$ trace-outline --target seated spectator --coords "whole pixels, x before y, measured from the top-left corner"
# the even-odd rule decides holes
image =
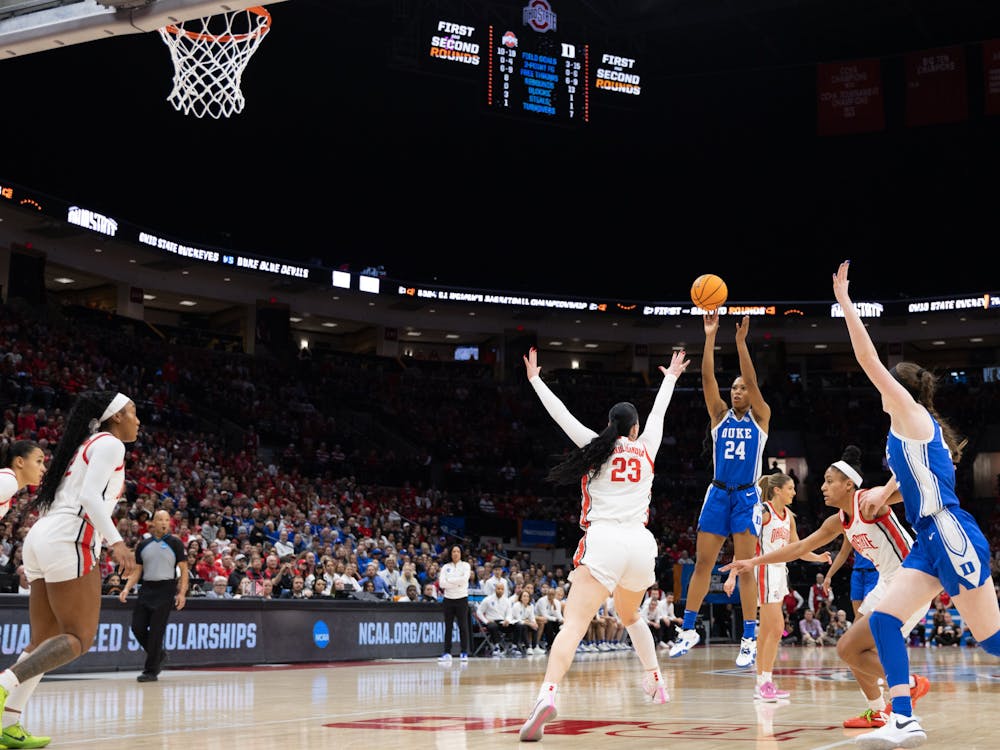
[[[932,642],[938,646],[957,646],[961,638],[961,630],[954,620],[950,611],[945,608],[941,622],[934,630],[932,637]]]
[[[253,580],[249,578],[243,578],[240,582],[239,587],[236,594],[232,595],[234,599],[253,598],[256,594],[256,586]]]
[[[416,603],[421,601],[416,585],[411,584],[407,586],[405,597],[400,597],[398,601],[406,603]]]
[[[108,576],[104,583],[102,591],[102,595],[110,595],[117,596],[122,591],[122,584],[120,576],[116,573],[113,573]]]
[[[852,623],[847,619],[845,610],[840,609],[833,614],[826,629],[826,633],[829,641],[835,644],[846,632]]]
[[[804,613],[803,618],[799,623],[802,641],[803,646],[817,646],[821,647],[829,642],[826,633],[824,632],[819,620],[815,617],[812,609],[806,609]]]
[[[296,551],[293,544],[289,539],[287,530],[283,529],[279,534],[278,540],[274,543],[274,552],[280,560],[294,555]]]
[[[384,578],[378,574],[378,562],[370,562],[366,568],[365,576],[359,582],[362,586],[362,590],[369,590],[365,587],[370,587],[370,593],[374,593],[383,598],[388,598],[390,591],[388,584]]]
[[[214,578],[212,582],[212,588],[205,593],[205,598],[212,599],[232,599],[233,595],[228,591],[228,578],[224,576],[220,575]]]
[[[314,581],[312,589],[312,598],[330,598],[330,592],[328,591],[325,579],[321,577]]]
[[[651,596],[647,598],[647,603],[642,609],[643,618],[650,630],[653,638],[654,645],[662,643],[661,637],[662,633],[662,613],[660,605],[660,599],[656,596]]]
[[[279,598],[284,599],[302,599],[307,598],[305,594],[304,580],[302,576],[297,575],[292,578],[292,584],[290,589],[286,589],[282,591]]]
[[[402,572],[397,582],[396,592],[400,596],[406,596],[410,586],[414,586],[420,592],[420,584],[414,572],[415,568],[412,562],[407,562],[402,567]]]
[[[438,593],[435,584],[430,582],[424,585],[421,601],[430,602],[435,602],[439,601]]]
[[[493,647],[493,655],[498,656],[502,653],[504,642],[514,636],[514,624],[511,619],[509,598],[505,594],[504,583],[495,583],[494,592],[483,599],[476,608],[476,616],[479,623],[485,627],[488,639]]]

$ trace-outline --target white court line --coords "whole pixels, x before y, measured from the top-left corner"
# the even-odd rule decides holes
[[[847,739],[834,743],[814,748],[811,750],[829,750],[832,748],[840,747],[846,745],[855,743],[855,741],[852,737],[852,739]]]

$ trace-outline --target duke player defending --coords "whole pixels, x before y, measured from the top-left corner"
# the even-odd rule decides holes
[[[736,327],[736,342],[740,365],[740,376],[733,381],[730,391],[731,407],[721,397],[715,374],[714,351],[719,321],[717,311],[704,315],[705,345],[701,367],[702,389],[710,421],[713,446],[713,479],[706,492],[698,522],[695,567],[688,588],[682,631],[668,654],[674,658],[684,655],[701,640],[695,629],[695,621],[709,587],[713,568],[726,538],[733,536],[734,558],[748,558],[755,554],[762,518],[762,509],[757,483],[761,476],[764,450],[771,412],[759,389],[756,374],[746,342],[750,319],[746,315]],[[756,634],[757,592],[753,572],[749,571],[739,575],[739,588],[744,624],[737,666],[744,667],[754,663],[757,649]]]
[[[124,443],[136,440],[139,424],[134,403],[123,394],[111,392],[86,392],[79,395],[67,417],[66,426],[35,499],[25,507],[27,512],[38,511],[40,516],[26,535],[23,550],[24,569],[31,586],[29,606],[31,643],[12,666],[0,673],[0,708],[4,709],[4,725],[9,713],[21,711],[44,674],[75,659],[89,649],[97,629],[101,600],[101,579],[98,564],[103,539],[109,543],[113,558],[125,576],[131,573],[135,559],[117,531],[112,513],[124,488]],[[1,743],[8,747],[33,748],[46,746],[50,738],[33,736],[23,731],[11,738],[7,726]]]
[[[833,292],[842,309],[856,360],[882,397],[882,407],[891,419],[885,452],[893,478],[889,484],[898,486],[906,516],[917,538],[900,571],[869,619],[892,699],[892,713],[884,726],[856,740],[867,750],[920,746],[927,737],[913,714],[908,688],[909,662],[902,624],[910,612],[944,588],[980,646],[991,655],[1000,656],[1000,608],[991,576],[989,544],[972,515],[962,509],[955,490],[955,465],[959,462],[964,444],[934,406],[936,378],[914,362],[901,362],[890,370],[884,366],[848,293],[849,260],[844,262],[833,276]]]
[[[638,612],[646,590],[655,583],[656,540],[646,527],[654,472],[654,461],[663,436],[663,420],[678,378],[689,365],[682,351],[674,351],[669,368],[659,367],[664,376],[642,434],[635,405],[623,401],[610,408],[608,424],[599,434],[579,422],[542,380],[534,347],[524,359],[527,376],[546,410],[578,448],[550,471],[547,478],[557,484],[580,484],[582,498],[580,525],[585,533],[574,556],[563,624],[550,647],[544,679],[532,711],[519,733],[520,741],[540,741],[545,723],[556,717],[555,695],[593,618],[610,593],[644,669],[642,689],[655,703],[666,703],[669,699],[660,671],[653,636]]]
[[[860,608],[861,616],[837,642],[837,653],[851,669],[869,706],[861,715],[844,720],[844,727],[870,729],[883,726],[887,722],[886,702],[878,680],[884,677],[872,631],[868,626],[870,615],[884,596],[891,582],[902,571],[902,562],[910,552],[913,540],[893,512],[884,488],[858,489],[863,482],[860,465],[860,449],[848,445],[842,457],[827,468],[822,486],[825,504],[838,510],[836,514],[829,516],[817,530],[804,539],[749,560],[735,560],[722,570],[752,570],[755,565],[786,562],[829,543],[842,534],[856,552],[872,561],[879,573],[879,583],[865,598]],[[914,702],[928,692],[930,685],[928,678],[918,675],[906,675],[907,696]],[[907,633],[927,612],[930,602],[929,598],[912,607],[906,616],[906,623],[900,626]],[[863,501],[869,494],[880,503],[877,507],[865,509]]]

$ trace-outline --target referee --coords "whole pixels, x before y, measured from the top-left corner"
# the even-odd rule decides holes
[[[154,513],[149,529],[151,534],[139,543],[135,551],[136,565],[119,595],[120,602],[125,603],[127,595],[137,582],[141,584],[132,617],[131,628],[133,634],[146,653],[145,670],[136,678],[140,682],[156,681],[166,656],[163,646],[164,633],[171,609],[175,606],[179,610],[184,608],[188,582],[186,551],[181,541],[169,533],[171,520],[168,511],[159,510]]]

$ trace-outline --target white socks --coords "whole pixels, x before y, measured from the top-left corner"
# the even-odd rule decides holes
[[[655,643],[651,632],[644,620],[638,619],[626,628],[644,670],[653,670],[658,668],[658,662]]]
[[[37,675],[20,683],[15,689],[11,691],[6,702],[1,721],[3,728],[19,722],[21,714],[34,691],[44,675]],[[18,664],[30,656],[29,652],[22,652],[17,659]]]
[[[538,694],[538,700],[546,699],[550,699],[554,701],[558,688],[558,683],[544,682],[541,687]]]

